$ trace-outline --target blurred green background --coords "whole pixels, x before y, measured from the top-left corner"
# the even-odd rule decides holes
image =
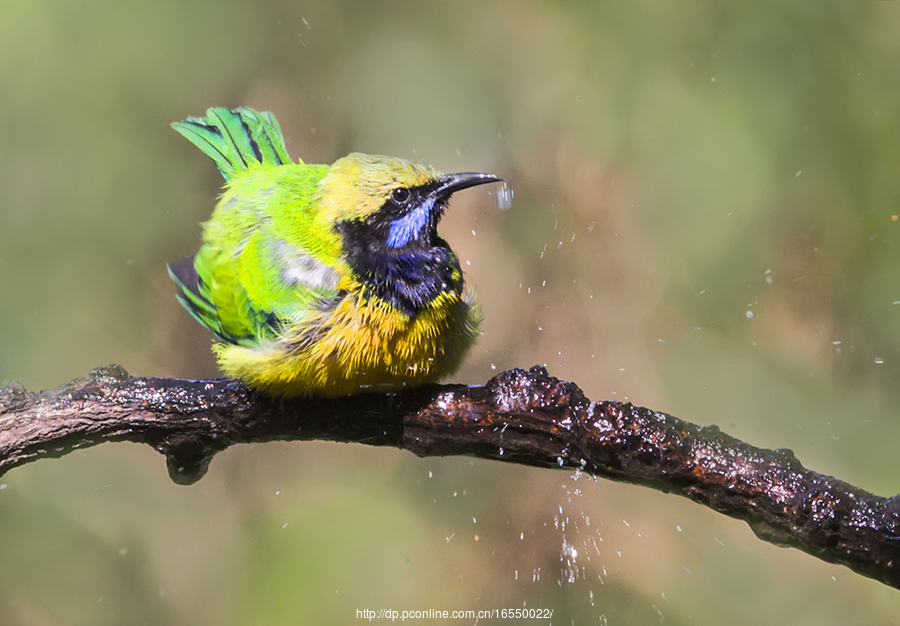
[[[423,160],[445,171],[487,170],[507,178],[516,190],[513,210],[499,212],[485,189],[458,195],[442,225],[485,309],[484,335],[457,379],[479,384],[501,369],[542,363],[596,399],[626,399],[728,432],[759,446],[793,448],[805,465],[886,496],[900,491],[900,413],[900,2],[642,2],[464,0],[452,3],[276,0],[265,2],[3,0],[0,11],[0,384],[18,380],[30,390],[56,386],[101,365],[118,362],[134,375],[215,376],[209,336],[176,303],[164,263],[193,253],[222,181],[211,162],[167,125],[215,105],[248,105],[276,113],[294,158],[327,163],[355,149]],[[553,624],[900,624],[900,593],[841,568],[758,541],[746,526],[679,498],[606,481],[465,458],[419,459],[406,452],[353,445],[275,443],[232,448],[216,457],[207,476],[191,488],[169,482],[162,457],[144,445],[109,444],[19,468],[0,478],[0,620],[5,625],[82,624],[339,624],[356,622],[356,609],[554,608]]]

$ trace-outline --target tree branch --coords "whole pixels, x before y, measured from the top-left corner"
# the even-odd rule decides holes
[[[55,389],[29,393],[18,384],[0,390],[0,474],[28,462],[113,440],[148,443],[166,456],[170,477],[179,484],[190,484],[203,477],[214,454],[233,444],[277,440],[328,440],[405,448],[420,456],[469,455],[533,466],[580,469],[604,477],[682,495],[732,517],[746,521],[760,538],[775,544],[797,548],[826,561],[839,564],[900,589],[900,496],[880,498],[836,479],[805,469],[790,450],[757,449],[721,432],[717,427],[700,427],[663,413],[615,401],[590,402],[576,385],[551,377],[543,367],[503,372],[482,386],[436,385],[390,394],[369,394],[336,399],[281,399],[256,395],[234,380],[188,380],[130,377],[120,366],[109,366]]]

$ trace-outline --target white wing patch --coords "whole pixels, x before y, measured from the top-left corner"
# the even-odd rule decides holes
[[[275,258],[281,267],[281,279],[285,284],[293,286],[302,286],[315,291],[332,291],[336,290],[340,280],[340,275],[334,268],[319,261],[295,246],[281,239],[274,241],[273,249]]]

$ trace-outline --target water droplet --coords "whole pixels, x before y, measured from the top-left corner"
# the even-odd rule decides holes
[[[500,188],[494,194],[496,207],[503,211],[511,209],[514,196],[514,191],[505,181]]]
[[[578,552],[576,548],[567,542],[567,541],[564,537],[560,559],[565,562],[565,567],[563,571],[567,582],[571,584],[577,580],[578,576],[577,560]]]

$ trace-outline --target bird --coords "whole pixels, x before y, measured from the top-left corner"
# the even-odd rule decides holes
[[[478,185],[504,182],[496,175],[470,172],[444,175],[429,166],[399,158],[353,152],[329,165],[290,160],[279,124],[272,113],[248,108],[212,107],[201,117],[190,117],[170,125],[212,159],[227,183],[208,221],[202,224],[202,244],[195,255],[167,265],[178,290],[176,296],[187,311],[216,337],[213,347],[220,369],[258,393],[284,397],[335,397],[374,392],[392,392],[437,381],[454,373],[477,338],[482,315],[471,290],[467,288],[457,255],[436,229],[453,193]]]

